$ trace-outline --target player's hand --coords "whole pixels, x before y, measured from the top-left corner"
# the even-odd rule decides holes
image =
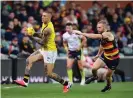
[[[82,33],[80,31],[74,30],[73,33],[80,35]]]
[[[96,62],[97,58],[99,58],[99,55],[97,55],[91,59],[93,59],[94,62],[95,60]]]

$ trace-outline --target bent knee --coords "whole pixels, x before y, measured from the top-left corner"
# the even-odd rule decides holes
[[[26,61],[26,65],[32,64],[33,63],[31,59],[29,58],[27,58]]]

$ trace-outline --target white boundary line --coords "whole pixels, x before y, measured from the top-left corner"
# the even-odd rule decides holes
[[[17,88],[21,88],[23,86],[7,86],[5,87],[1,87],[1,89],[6,89]]]

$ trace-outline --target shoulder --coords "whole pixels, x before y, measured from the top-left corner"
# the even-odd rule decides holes
[[[113,41],[114,39],[114,34],[113,36],[112,32],[104,32],[102,35],[106,37],[108,37],[106,38],[110,41]]]
[[[68,33],[66,31],[63,35],[63,38],[67,38],[68,37]]]

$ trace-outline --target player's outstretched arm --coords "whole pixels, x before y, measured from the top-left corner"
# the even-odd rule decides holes
[[[74,32],[74,33],[85,36],[89,38],[96,39],[103,39],[104,37],[104,39],[108,38],[108,35],[106,33],[100,34],[91,34],[83,33],[79,31],[78,31]]]

